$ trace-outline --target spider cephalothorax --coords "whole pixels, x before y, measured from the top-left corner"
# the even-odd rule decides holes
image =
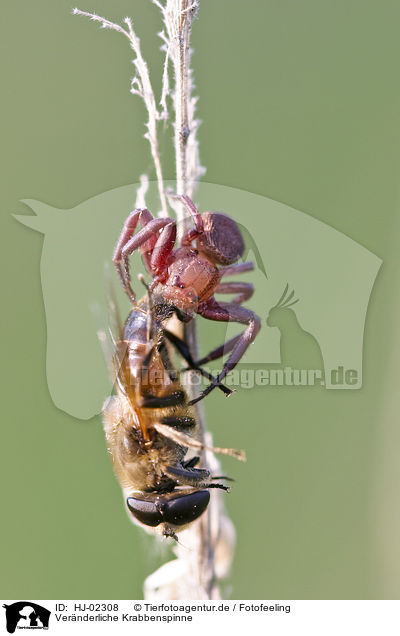
[[[238,227],[230,217],[218,212],[205,212],[201,215],[189,197],[181,195],[181,200],[191,213],[195,226],[186,233],[176,248],[176,221],[171,218],[154,218],[148,209],[136,209],[128,216],[116,247],[113,260],[125,291],[134,304],[135,294],[130,283],[129,257],[136,249],[140,249],[145,267],[153,278],[151,286],[155,296],[165,308],[165,318],[174,310],[182,320],[190,320],[196,313],[210,320],[225,322],[232,321],[247,325],[245,331],[211,352],[202,360],[202,364],[220,357],[226,353],[231,352],[221,372],[201,395],[200,399],[217,386],[230,370],[234,368],[260,329],[260,319],[251,311],[241,306],[244,301],[250,298],[254,290],[251,282],[220,282],[224,276],[253,270],[253,263],[237,263],[244,251],[244,243]],[[231,302],[217,302],[214,293],[235,294]],[[138,222],[142,229],[135,235]]]

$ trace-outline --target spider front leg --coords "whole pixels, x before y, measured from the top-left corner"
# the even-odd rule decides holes
[[[251,283],[243,282],[232,282],[220,283],[216,289],[216,293],[236,293],[237,295],[232,299],[231,304],[239,304],[239,305],[249,299],[254,293],[254,287]],[[241,339],[242,335],[239,334],[211,351],[205,356],[194,363],[200,367],[207,363],[215,360],[223,356],[233,350],[237,342]],[[237,273],[238,271],[250,271],[253,267],[253,263],[242,263],[224,269],[233,269],[232,273]],[[242,266],[246,266],[246,269]]]
[[[176,224],[171,218],[154,218],[147,209],[140,209],[132,212],[125,223],[113,255],[113,261],[125,292],[134,304],[136,297],[131,285],[129,266],[129,257],[136,249],[140,248],[144,263],[149,272],[153,274],[162,269],[161,263],[166,261],[174,246],[176,234]],[[134,233],[139,221],[143,228],[135,236]]]
[[[231,353],[228,359],[225,363],[221,372],[201,394],[200,396],[192,400],[191,404],[194,404],[202,399],[212,391],[238,363],[243,356],[250,344],[253,342],[261,327],[261,319],[252,311],[233,303],[217,303],[213,297],[211,299],[199,307],[198,314],[210,320],[226,322],[234,322],[247,325],[246,329],[239,335],[229,341],[232,348]]]
[[[125,280],[125,272],[122,267],[122,250],[127,243],[132,238],[138,223],[143,227],[154,218],[148,209],[136,209],[130,213],[125,222],[113,254],[113,261],[122,284],[129,297],[133,291],[130,287],[129,271],[128,274],[128,281]],[[149,245],[143,247],[152,250],[156,240],[155,236],[152,241],[149,241]],[[145,258],[145,254],[143,254],[144,260]]]

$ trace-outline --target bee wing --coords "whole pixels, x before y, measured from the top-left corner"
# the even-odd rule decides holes
[[[109,372],[112,381],[122,393],[126,394],[125,386],[126,382],[125,376],[127,343],[123,339],[124,325],[122,321],[116,294],[115,288],[111,280],[109,269],[107,268],[105,273],[106,285],[106,311],[102,310],[99,304],[92,305],[91,309],[95,317],[97,329],[97,334]]]
[[[129,351],[128,348],[129,342],[122,340],[116,342],[112,361],[113,377],[115,384],[118,388],[119,392],[122,393],[131,403],[132,397],[132,391],[128,389],[131,385],[130,378],[130,372],[128,355]]]
[[[115,288],[113,284],[108,270],[106,283],[107,285],[107,296],[108,316],[109,328],[115,342],[123,339],[124,327],[122,320],[116,293]]]

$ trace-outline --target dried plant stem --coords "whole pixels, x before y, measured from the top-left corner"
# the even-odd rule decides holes
[[[199,0],[164,0],[164,4],[159,0],[151,0],[161,11],[166,30],[159,34],[164,44],[165,58],[161,99],[161,113],[157,109],[147,65],[141,53],[140,42],[128,17],[123,20],[128,29],[99,16],[76,9],[72,13],[84,16],[101,23],[102,27],[118,31],[127,37],[134,52],[137,75],[132,81],[131,92],[138,95],[143,99],[149,116],[146,136],[149,141],[157,178],[161,207],[160,217],[168,215],[157,133],[157,121],[161,119],[168,120],[168,98],[172,99],[175,116],[174,127],[174,139],[176,170],[176,193],[188,195],[192,198],[200,178],[204,171],[200,163],[198,143],[196,134],[200,123],[195,117],[196,98],[192,96],[193,89],[190,40],[192,21],[199,7]],[[229,571],[234,548],[235,536],[233,525],[225,512],[221,492],[214,491],[209,505],[205,513],[180,534],[180,541],[174,549],[177,558],[161,567],[145,581],[145,597],[149,599],[211,599],[220,598],[219,582]],[[204,465],[213,474],[221,474],[221,468],[211,449],[213,445],[212,437],[206,430],[202,403],[196,405],[199,424],[199,447]],[[186,230],[190,221],[181,202],[171,198],[170,204],[176,212],[179,238]],[[198,352],[195,319],[185,326],[185,338],[194,358],[198,358]],[[137,207],[144,207],[148,183],[147,177],[143,176],[137,194]],[[170,63],[173,68],[174,84],[171,90],[169,75]],[[180,322],[177,329],[183,328]]]
[[[197,175],[190,175],[191,180],[188,184],[188,165],[187,156],[188,142],[191,131],[189,116],[189,101],[191,97],[190,70],[190,45],[191,25],[193,16],[198,7],[198,3],[190,0],[177,0],[178,6],[177,15],[177,28],[178,32],[176,46],[176,54],[174,59],[175,73],[175,145],[177,194],[185,194],[192,197],[196,184],[195,180]],[[195,320],[185,326],[185,339],[194,357],[198,359],[198,345]],[[204,444],[205,425],[203,411],[197,408],[203,442]],[[185,230],[184,216],[181,220],[181,233]],[[176,212],[182,215],[182,205]]]
[[[127,29],[110,21],[102,16],[75,8],[72,14],[83,16],[101,24],[102,28],[114,30],[124,35],[128,38],[131,47],[135,54],[134,63],[138,74],[131,80],[131,93],[139,95],[143,100],[148,114],[147,131],[145,136],[149,142],[156,174],[161,206],[160,216],[168,216],[168,207],[164,187],[164,182],[158,141],[157,132],[157,121],[166,118],[165,112],[159,112],[156,106],[156,102],[149,74],[148,67],[142,55],[140,41],[133,28],[132,20],[128,17],[124,19]]]
[[[190,41],[192,21],[199,4],[197,0],[168,0],[163,7],[158,0],[152,0],[162,9],[167,35],[161,34],[166,44],[167,63],[169,57],[173,64],[175,82],[173,100],[175,113],[174,136],[176,167],[176,193],[193,197],[198,182],[203,170],[200,164],[196,134],[199,123],[194,117],[196,100],[192,94],[193,85],[190,64]],[[213,493],[212,500],[206,512],[184,535],[182,542],[175,550],[179,561],[186,563],[186,574],[174,590],[176,598],[216,598],[220,596],[217,580],[215,551],[222,534],[221,531],[224,514],[220,493]],[[195,360],[198,356],[196,324],[193,320],[185,326],[185,339]],[[200,432],[200,442],[204,447],[212,438],[206,431],[203,408],[198,403],[197,410]],[[177,215],[181,235],[187,228],[186,212],[180,203],[175,203],[174,207]],[[210,451],[202,453],[203,464],[213,472],[220,465]],[[230,539],[234,531],[230,525]]]
[[[175,71],[176,81],[175,88],[176,92],[175,105],[176,114],[175,131],[176,167],[177,194],[188,194],[187,181],[187,163],[186,158],[187,144],[190,133],[188,114],[188,64],[192,14],[188,10],[188,0],[181,0],[178,38],[177,47],[178,54],[175,65]]]
[[[176,194],[186,194],[192,198],[200,178],[205,171],[200,163],[196,133],[200,122],[195,117],[195,109],[197,98],[192,96],[193,88],[190,41],[192,21],[199,8],[199,0],[166,0],[165,6],[158,0],[152,0],[161,10],[166,30],[160,33],[166,54],[161,102],[165,109],[167,98],[172,93],[173,105],[175,114],[174,129],[174,138],[176,165]],[[175,203],[174,207],[181,225],[185,225],[185,211],[181,204]],[[174,90],[171,92],[168,74],[168,64],[172,62],[174,77]]]

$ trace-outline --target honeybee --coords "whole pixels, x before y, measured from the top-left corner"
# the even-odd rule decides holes
[[[223,477],[212,477],[207,469],[197,467],[201,458],[197,456],[186,459],[188,448],[204,450],[204,446],[198,439],[199,433],[195,410],[190,404],[170,357],[170,343],[174,344],[185,357],[190,367],[193,362],[184,342],[166,330],[148,291],[146,296],[133,306],[115,344],[114,369],[116,380],[116,393],[106,401],[103,411],[103,420],[108,449],[112,458],[114,470],[122,488],[127,509],[133,521],[147,529],[177,540],[177,532],[200,516],[207,508],[210,498],[210,489],[216,488],[228,491],[228,487],[216,480],[227,479]],[[243,453],[231,449],[213,449],[242,459]],[[221,390],[230,391],[221,385]]]

